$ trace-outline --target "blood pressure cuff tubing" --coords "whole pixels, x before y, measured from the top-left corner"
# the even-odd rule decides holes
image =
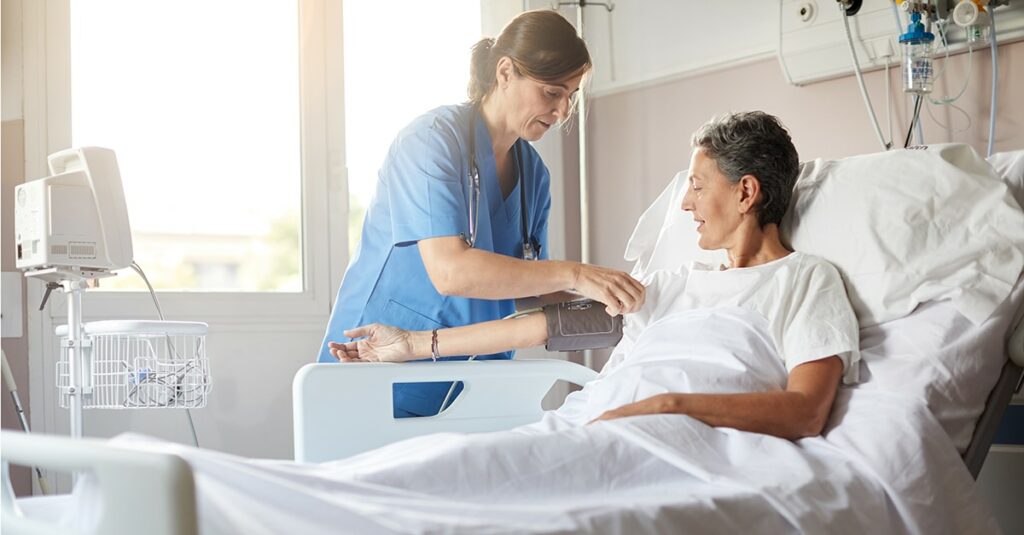
[[[609,316],[601,303],[589,300],[582,300],[548,305],[543,307],[546,321],[548,340],[545,348],[550,351],[574,351],[612,347],[622,338],[623,320],[622,316]]]

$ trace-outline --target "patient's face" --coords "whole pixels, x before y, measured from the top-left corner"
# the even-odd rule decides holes
[[[707,156],[703,150],[698,148],[691,155],[689,185],[681,206],[684,211],[691,212],[698,226],[697,230],[700,234],[699,246],[707,250],[730,248],[741,222],[739,203],[741,196],[740,187],[730,182],[720,170],[714,160]]]

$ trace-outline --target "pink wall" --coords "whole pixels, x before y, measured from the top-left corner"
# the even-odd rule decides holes
[[[3,121],[0,142],[2,146],[2,191],[0,195],[2,202],[2,254],[0,254],[0,265],[3,271],[15,271],[14,238],[14,187],[24,181],[24,166],[23,121],[19,120]],[[2,347],[11,367],[12,374],[18,386],[18,393],[28,419],[29,415],[29,374],[27,336],[16,338],[3,338]],[[7,429],[21,429],[9,390],[3,385],[0,406],[2,410],[2,428]],[[31,494],[31,477],[28,468],[12,465],[11,472],[12,485],[17,496]],[[27,333],[27,317],[23,308],[23,333]],[[24,283],[21,288],[23,303],[25,296]]]
[[[589,112],[589,171],[592,196],[591,212],[592,262],[625,269],[630,266],[621,257],[636,219],[674,175],[688,166],[690,134],[712,116],[726,112],[759,109],[778,116],[788,126],[802,160],[820,157],[835,158],[880,150],[853,75],[800,88],[786,84],[777,60],[767,60],[714,73],[593,99]],[[999,47],[1000,93],[995,150],[1024,149],[1024,42]],[[991,63],[989,50],[974,53],[970,86],[957,104],[971,115],[972,125],[961,134],[941,128],[922,110],[926,143],[967,142],[983,153],[987,144]],[[898,70],[890,70],[894,133],[900,147],[908,125],[906,100],[901,92]],[[938,96],[956,92],[967,71],[967,54],[952,57],[946,75],[935,91]],[[883,70],[867,74],[866,82],[885,135],[885,80]],[[936,118],[945,123],[951,120],[955,130],[967,126],[962,115],[933,107]],[[578,240],[578,230],[569,228],[569,251]],[[574,151],[566,150],[567,159],[578,158]]]

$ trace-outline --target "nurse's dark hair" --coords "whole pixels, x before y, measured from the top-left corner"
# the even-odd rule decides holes
[[[573,26],[557,12],[552,10],[536,10],[522,13],[506,25],[498,37],[481,39],[472,48],[468,96],[471,103],[478,105],[496,86],[496,67],[499,60],[506,56],[511,59],[518,74],[546,83],[558,82],[590,71],[592,64],[586,44],[577,34]]]
[[[756,208],[759,225],[780,224],[788,208],[799,169],[798,155],[788,132],[779,119],[761,111],[733,113],[713,118],[693,133],[692,146],[703,150],[706,156],[715,161],[720,171],[733,183],[737,183],[743,176],[752,175],[758,179],[761,191],[761,199]]]

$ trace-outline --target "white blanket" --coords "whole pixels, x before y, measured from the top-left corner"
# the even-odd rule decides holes
[[[635,335],[638,325],[627,325],[626,339],[623,343],[628,349],[626,354],[618,348],[597,379],[587,384],[581,391],[571,394],[557,411],[547,413],[540,428],[556,429],[566,425],[582,425],[600,416],[603,411],[664,393],[676,392],[728,393],[777,391],[785,389],[787,374],[782,359],[778,357],[768,322],[760,315],[738,307],[722,307],[711,309],[693,309],[673,312],[639,327],[641,331]]]
[[[709,426],[682,415],[646,416],[581,425],[605,410],[664,391],[733,392],[784,388],[786,373],[756,321],[743,321],[745,312],[733,308],[672,315],[653,323],[639,338],[630,354],[537,424],[509,431],[475,435],[439,434],[407,440],[342,461],[317,465],[252,460],[176,445],[123,437],[143,447],[179,453],[195,471],[202,533],[362,533],[389,532],[680,533],[787,533],[993,533],[999,530],[974,491],[974,484],[947,435],[921,401],[880,391],[841,388],[825,435],[793,442],[769,436]],[[93,481],[86,477],[78,489],[80,511],[95,511]],[[77,518],[88,525],[89,512]]]

